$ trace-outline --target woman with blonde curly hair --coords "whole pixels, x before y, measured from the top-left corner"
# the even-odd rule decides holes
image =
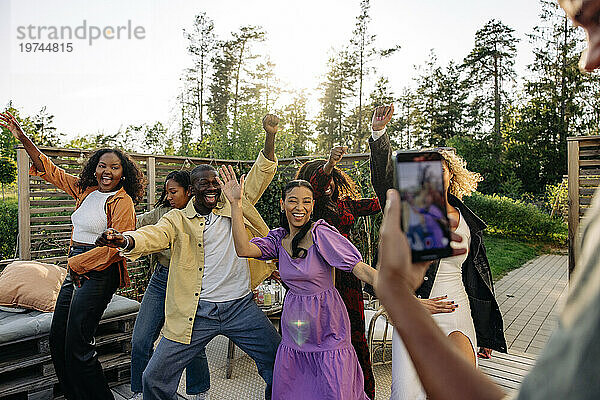
[[[437,324],[450,339],[457,349],[474,367],[477,363],[477,355],[483,358],[490,358],[492,349],[506,353],[506,343],[504,338],[502,317],[494,295],[492,278],[483,240],[483,232],[486,227],[485,223],[462,202],[463,197],[471,195],[476,189],[479,182],[483,180],[480,174],[467,170],[465,161],[452,148],[435,149],[443,156],[444,184],[444,198],[448,215],[454,223],[451,229],[463,238],[458,247],[466,248],[466,253],[433,262],[428,269],[422,285],[416,290],[415,294],[432,315]],[[392,365],[392,399],[425,399],[426,395],[410,358],[399,335],[394,331]],[[381,203],[386,202],[382,196],[392,185],[393,179],[391,175],[393,166],[388,136],[380,130],[376,132],[374,123],[374,132],[369,142],[371,149],[371,170],[372,182]],[[376,109],[374,120],[380,115],[386,115],[386,106]]]

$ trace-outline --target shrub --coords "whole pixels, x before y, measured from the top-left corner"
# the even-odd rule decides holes
[[[478,193],[474,193],[473,195],[464,199],[465,204],[469,207],[481,218],[487,223],[489,231],[510,234],[527,237],[555,241],[565,241],[567,236],[567,225],[559,219],[551,217],[534,205],[525,203],[524,202],[497,195],[486,195]]]
[[[15,249],[18,232],[18,206],[16,200],[9,200],[5,201],[0,201],[0,232],[3,232],[0,236],[0,259],[13,258],[15,253]]]
[[[0,157],[0,183],[2,191],[2,200],[5,200],[4,193],[5,185],[11,184],[15,182],[17,178],[17,167],[16,163],[12,160],[4,157]]]
[[[547,185],[546,190],[545,196],[546,198],[545,205],[551,214],[561,218],[566,222],[568,218],[568,182],[565,177],[562,182],[554,185]]]

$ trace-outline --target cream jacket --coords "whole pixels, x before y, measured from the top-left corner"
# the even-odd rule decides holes
[[[170,247],[171,251],[165,306],[164,337],[180,343],[189,344],[191,340],[192,330],[201,289],[204,270],[204,242],[203,238],[205,218],[198,215],[194,207],[193,198],[183,210],[174,209],[168,212],[154,225],[148,225],[126,233],[136,241],[133,249],[123,253],[127,258],[134,260],[141,256],[161,251]],[[245,180],[242,204],[245,225],[249,240],[254,237],[265,237],[270,230],[254,206],[273,179],[277,166],[277,161],[269,161],[261,152]],[[248,260],[250,276],[250,289],[254,288],[272,273],[275,268],[275,264],[252,259]],[[231,206],[223,193],[212,213],[231,218]]]

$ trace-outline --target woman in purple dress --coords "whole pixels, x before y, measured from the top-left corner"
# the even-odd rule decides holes
[[[344,304],[333,283],[332,276],[333,268],[351,271],[361,280],[373,284],[377,276],[377,271],[361,261],[361,256],[357,249],[333,227],[322,220],[311,222],[311,214],[314,206],[313,189],[309,182],[301,180],[290,181],[284,189],[280,203],[282,212],[282,227],[270,231],[266,237],[247,240],[242,213],[241,199],[243,175],[238,183],[232,168],[221,167],[221,189],[232,204],[232,229],[236,251],[239,257],[266,259],[279,259],[279,272],[282,280],[289,288],[284,305],[281,322],[282,340],[277,352],[274,369],[272,399],[277,400],[327,399],[336,400],[369,400],[364,391],[363,374],[354,349],[351,343],[349,318]]]

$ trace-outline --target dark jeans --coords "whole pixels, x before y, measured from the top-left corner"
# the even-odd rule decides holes
[[[259,373],[266,383],[265,399],[271,399],[271,389],[275,356],[281,338],[269,320],[254,302],[252,292],[246,296],[240,299],[222,302],[199,301],[194,322],[191,340],[190,344],[179,343],[162,337],[147,367],[143,373],[143,396],[145,400],[162,400],[174,398],[183,370],[216,335],[223,335],[229,338],[255,361]]]
[[[91,271],[85,274],[87,278],[81,277],[81,287],[77,287],[73,282],[72,277],[75,273],[69,271],[58,296],[52,321],[50,333],[50,348],[52,359],[56,373],[66,398],[70,400],[114,399],[104,375],[95,350],[95,333],[103,313],[119,285],[119,271],[116,263],[101,271]],[[89,250],[95,246],[72,246],[68,256],[77,255]]]
[[[135,393],[142,392],[142,375],[153,353],[153,344],[157,339],[165,320],[165,299],[169,268],[158,263],[143,297],[135,324],[132,339],[131,370],[131,391]],[[205,350],[202,349],[186,368],[186,394],[193,395],[207,391],[210,387],[210,375]]]

